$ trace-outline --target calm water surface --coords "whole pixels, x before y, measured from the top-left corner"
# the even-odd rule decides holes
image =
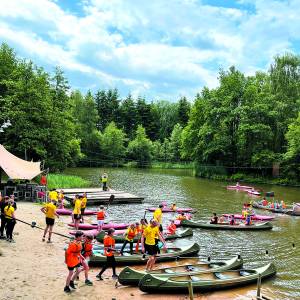
[[[109,184],[113,189],[126,191],[146,197],[142,204],[120,205],[111,207],[109,211],[112,220],[121,221],[135,221],[144,216],[145,207],[156,206],[164,200],[170,204],[175,201],[178,207],[191,207],[198,210],[193,220],[208,221],[213,211],[219,214],[240,212],[243,203],[251,199],[246,193],[226,190],[227,183],[195,178],[190,170],[149,170],[127,169],[114,169],[104,168],[109,175]],[[274,260],[278,272],[276,278],[264,282],[263,286],[273,291],[277,299],[300,299],[300,238],[300,218],[277,214],[271,231],[252,232],[214,231],[195,229],[193,238],[175,241],[178,245],[194,241],[201,245],[200,255],[204,257],[208,256],[220,258],[237,254],[241,254],[245,262],[244,267],[254,267]],[[300,188],[260,185],[254,186],[265,191],[274,191],[277,199],[283,200],[288,204],[295,202],[300,202]],[[90,180],[96,185],[104,169],[96,168],[77,168],[65,170],[65,173],[79,175]],[[172,216],[165,214],[164,221]],[[260,209],[259,214],[269,214]],[[149,218],[152,214],[146,213]],[[294,242],[296,247],[291,246]]]

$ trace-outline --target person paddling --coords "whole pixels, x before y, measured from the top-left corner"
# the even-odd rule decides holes
[[[72,289],[76,289],[74,282],[75,278],[77,278],[79,274],[83,269],[81,262],[83,258],[81,254],[82,248],[82,240],[83,232],[79,231],[78,230],[75,234],[75,240],[70,243],[66,251],[65,252],[65,262],[69,271],[66,281],[66,285],[63,292],[70,293],[71,291],[70,286]],[[74,269],[76,269],[76,272],[74,272]]]
[[[99,211],[97,213],[97,227],[98,231],[102,231],[102,229],[104,222],[105,218],[109,217],[108,216],[103,205],[102,204],[99,208]]]
[[[155,239],[157,235],[164,246],[164,249],[166,249],[165,241],[162,236],[159,230],[158,225],[159,225],[155,220],[151,220],[150,225],[146,227],[143,233],[142,240],[142,252],[147,252],[150,256],[147,262],[146,269],[146,271],[150,271],[153,269],[156,259],[157,249]]]
[[[49,202],[51,203],[44,204],[46,205],[40,210],[45,214],[46,218],[46,228],[45,228],[42,240],[44,243],[46,235],[49,229],[48,239],[47,243],[51,243],[51,237],[55,220],[55,215],[58,219],[59,217],[59,216],[56,211],[56,207],[55,203],[57,203],[53,200]]]
[[[113,279],[117,279],[118,277],[116,273],[116,263],[114,255],[115,249],[115,239],[113,238],[113,234],[115,230],[112,228],[110,228],[105,236],[103,240],[104,248],[104,255],[105,255],[107,259],[105,264],[99,273],[96,277],[100,280],[103,280],[102,275],[107,268],[110,267],[112,268],[113,273],[112,277]]]
[[[124,235],[125,236],[125,240],[120,251],[120,254],[123,255],[123,251],[127,243],[131,244],[130,245],[130,253],[132,256],[133,252],[133,241],[135,237],[138,233],[137,229],[135,224],[131,224],[129,228],[126,231]]]

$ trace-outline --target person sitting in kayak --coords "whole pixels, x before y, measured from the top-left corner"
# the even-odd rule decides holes
[[[133,252],[133,241],[135,237],[138,233],[137,229],[135,224],[131,224],[127,230],[126,231],[124,235],[125,236],[125,240],[120,251],[120,254],[123,255],[123,251],[127,243],[131,244],[130,245],[130,253],[132,256]]]
[[[251,225],[252,223],[251,215],[249,214],[248,214],[245,221],[245,225]]]
[[[234,215],[231,215],[230,220],[230,225],[235,225],[235,220]]]
[[[218,217],[216,213],[213,213],[213,215],[210,221],[210,224],[218,224]]]
[[[185,220],[187,219],[186,215],[182,212],[181,214],[176,217],[176,219],[180,221]]]
[[[286,205],[284,201],[282,199],[281,203],[281,207],[282,209],[286,209]]]
[[[97,222],[98,226],[97,227],[98,231],[102,231],[102,229],[104,222],[105,218],[108,217],[108,216],[104,208],[105,207],[101,205],[99,208],[99,211],[97,213]]]
[[[176,232],[177,227],[176,226],[173,219],[172,221],[171,219],[171,222],[167,228],[168,232],[166,232],[170,235],[174,235]]]
[[[177,209],[176,205],[177,204],[173,203],[170,208],[171,208],[172,211],[176,211]]]

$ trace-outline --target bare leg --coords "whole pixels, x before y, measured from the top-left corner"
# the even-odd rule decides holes
[[[74,272],[73,270],[69,270],[69,273],[66,280],[66,286],[69,286],[70,284],[70,282]]]
[[[155,264],[156,258],[154,255],[153,258],[151,261],[150,268],[150,272],[152,270]]]
[[[85,277],[86,281],[88,279],[88,275],[89,269],[88,264],[85,259],[83,262],[82,260],[82,265],[84,269]]]
[[[77,268],[75,273],[74,273],[72,277],[71,275],[71,281],[74,281],[77,277],[79,274],[83,269],[84,268],[81,267]]]
[[[45,228],[43,237],[42,241],[45,241],[45,239],[49,226],[50,225],[46,225],[46,228]]]
[[[51,237],[53,228],[53,224],[52,226],[49,226],[49,230],[48,241],[51,241]]]

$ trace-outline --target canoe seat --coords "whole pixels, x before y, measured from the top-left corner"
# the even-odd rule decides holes
[[[200,281],[202,279],[196,276],[190,276],[191,280],[194,282]]]
[[[228,276],[222,273],[216,272],[214,274],[217,278],[222,280],[224,279],[228,279],[231,277],[229,276]]]
[[[174,270],[172,269],[165,269],[165,271],[164,269],[165,273],[172,274],[170,273],[174,273]]]
[[[192,265],[187,265],[186,268],[187,271],[195,271],[195,267],[191,266]]]

